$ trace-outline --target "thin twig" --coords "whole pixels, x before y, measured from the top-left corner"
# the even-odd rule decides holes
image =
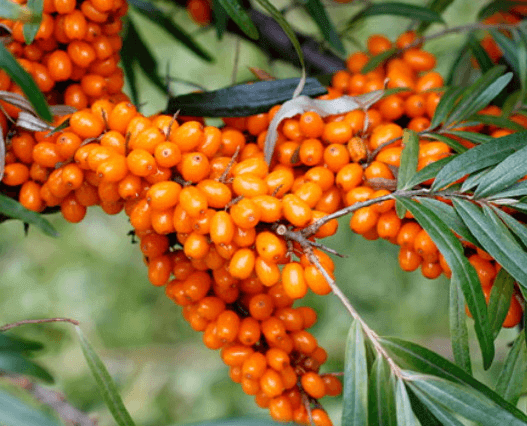
[[[45,319],[22,320],[14,323],[4,325],[4,326],[0,327],[0,332],[3,332],[13,328],[28,324],[37,324],[55,322],[68,322],[77,326],[79,325],[79,322],[73,319],[67,318],[49,318]]]

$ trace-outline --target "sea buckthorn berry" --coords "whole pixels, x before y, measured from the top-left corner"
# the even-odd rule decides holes
[[[257,136],[262,132],[266,130],[269,124],[269,118],[267,113],[261,113],[248,117],[246,123],[247,127],[247,131],[252,135]]]
[[[276,158],[278,159],[279,163],[285,166],[292,166],[299,165],[300,163],[299,153],[300,149],[300,143],[293,141],[289,141],[281,143],[277,146],[276,153]]]
[[[227,156],[231,156],[235,154],[236,150],[241,150],[245,145],[246,141],[245,137],[241,131],[231,128],[227,128],[222,131],[220,149],[221,154]]]
[[[267,364],[272,368],[277,371],[281,371],[282,370],[290,365],[290,358],[288,354],[284,350],[277,348],[269,348],[266,353]]]
[[[51,142],[39,142],[34,146],[32,154],[33,156],[33,160],[38,164],[43,167],[55,167],[58,162],[62,160],[60,155],[56,144]]]
[[[246,379],[248,378],[242,377],[241,386],[242,384],[242,390],[248,395],[257,395],[260,391],[260,385],[258,380]]]
[[[4,169],[4,175],[2,179],[3,183],[9,186],[17,186],[22,184],[28,180],[29,176],[29,168],[25,164],[19,163],[12,163],[6,165]]]
[[[482,258],[478,254],[474,254],[468,258],[469,261],[475,269],[478,275],[482,287],[490,287],[492,284],[496,275],[496,271],[491,262]]]
[[[183,188],[180,192],[179,197],[179,202],[185,211],[192,217],[196,217],[202,214],[207,210],[208,206],[207,200],[205,196],[198,188],[192,186],[188,186]]]
[[[309,355],[314,352],[318,345],[316,338],[310,333],[304,330],[300,331],[291,333],[291,337],[292,337],[295,349],[301,353]]]
[[[33,163],[33,157],[32,153],[36,142],[32,136],[29,132],[22,132],[11,139],[11,148],[16,156],[22,163],[29,164]]]
[[[62,168],[63,172],[62,173],[62,180],[67,187],[74,190],[78,188],[82,185],[84,178],[84,173],[82,169],[78,165],[74,163],[70,163]]]
[[[280,168],[282,169],[275,170],[269,173],[265,180],[268,187],[268,194],[269,194],[277,198],[280,198],[290,190],[293,184],[294,180],[294,175],[291,169],[287,168]]]
[[[501,327],[508,328],[514,327],[519,324],[523,316],[523,310],[521,305],[518,301],[514,294],[511,299],[511,303],[505,319]]]
[[[250,173],[245,173],[240,175],[235,176],[232,183],[232,189],[236,195],[251,198],[255,196],[262,195],[266,195],[268,189],[265,181],[257,176]]]
[[[231,201],[232,197],[232,193],[229,187],[223,183],[214,180],[208,179],[204,179],[198,183],[197,187],[205,196],[207,200],[209,206],[213,208],[223,208]]]
[[[229,310],[225,310],[219,314],[216,320],[217,330],[217,335],[222,341],[227,342],[232,342],[236,339],[238,332],[240,323],[240,319],[238,315],[233,311]]]
[[[289,422],[293,420],[293,409],[291,404],[289,400],[286,396],[277,396],[279,397],[272,398],[269,403],[269,412],[272,419],[278,422]]]
[[[293,299],[298,299],[304,297],[307,293],[308,287],[304,277],[304,269],[298,262],[292,262],[285,265],[282,271],[282,282],[287,295]]]
[[[337,122],[331,122],[326,124],[323,131],[322,138],[326,143],[331,144],[343,144],[347,143],[352,136],[352,129],[350,125],[345,121],[339,121]]]
[[[395,205],[395,200],[391,199],[374,204],[374,210],[380,213],[386,213],[394,209]],[[369,196],[369,199],[374,199],[390,195],[392,193],[386,189],[382,189],[374,192]]]
[[[297,196],[293,194],[288,194],[283,197],[283,214],[286,219],[293,225],[298,227],[302,227],[308,224],[312,217],[312,211],[308,204],[303,201]]]
[[[252,348],[245,346],[236,344],[231,346],[227,346],[222,349],[221,356],[224,363],[229,366],[242,366],[245,360],[249,358],[254,352]],[[218,335],[219,328],[216,323],[216,335]],[[221,342],[222,339],[218,337]]]
[[[301,186],[294,190],[294,194],[307,204],[310,208],[314,208],[322,197],[323,196],[323,192],[319,185],[310,181],[306,181]]]
[[[416,270],[422,262],[422,258],[413,249],[402,246],[399,252],[398,259],[401,269],[408,272]]]
[[[197,306],[197,311],[201,316],[210,321],[216,320],[219,315],[225,310],[225,305],[224,301],[217,297],[213,296],[208,296],[200,299]]]
[[[232,258],[229,265],[229,271],[234,278],[244,279],[249,277],[254,269],[255,257],[254,251],[250,249],[242,248],[237,251]]]
[[[292,306],[294,302],[294,299],[290,298],[285,291],[282,284],[280,282],[270,287],[268,291],[268,295],[272,298],[274,306],[278,309]]]
[[[364,234],[366,233],[376,226],[379,216],[379,215],[372,206],[366,206],[368,207],[363,207],[355,211],[350,221],[350,228],[355,232],[359,234]]]
[[[304,268],[304,276],[307,286],[316,294],[321,295],[325,295],[331,292],[332,290],[325,277],[316,265],[309,265]],[[331,271],[327,271],[330,276],[334,276]]]
[[[331,396],[337,396],[341,394],[342,392],[343,386],[341,381],[335,376],[330,374],[326,374],[326,375],[321,376],[325,386],[325,394]]]
[[[355,73],[359,73],[369,60],[369,56],[365,53],[360,51],[354,53],[349,56],[346,62],[347,68],[350,72]]]
[[[148,258],[154,258],[160,256],[164,254],[168,251],[169,245],[169,241],[168,237],[162,235],[154,234],[149,234],[141,238],[140,245],[141,252]]]
[[[241,320],[240,325],[238,330],[238,334],[237,339],[243,344],[247,346],[251,346],[258,342],[260,339],[261,334],[259,322],[255,319],[251,317],[248,317]]]
[[[316,312],[313,308],[309,307],[299,307],[295,309],[302,315],[303,321],[303,328],[309,328],[315,324],[317,320],[317,316]]]
[[[373,151],[378,148],[382,145],[386,144],[391,141],[390,146],[397,146],[401,144],[400,138],[402,137],[403,131],[402,127],[394,123],[388,123],[379,126],[374,129],[370,138],[370,147]]]
[[[323,120],[318,113],[313,111],[309,111],[304,113],[300,116],[299,123],[299,128],[303,135],[307,138],[318,138],[323,135],[325,125]]]
[[[204,331],[203,338],[202,338],[204,343],[208,348],[214,350],[219,349],[225,344],[216,336],[216,323],[211,321],[206,327]]]
[[[403,147],[399,146],[389,146],[384,148],[379,152],[375,158],[375,160],[395,167],[400,167],[400,161]]]
[[[258,223],[260,219],[261,215],[261,211],[259,207],[250,199],[245,198],[234,204],[230,209],[231,217],[236,225],[242,228],[251,228],[255,227]]]
[[[209,250],[209,244],[206,236],[199,234],[195,232],[191,232],[188,236],[183,245],[183,249],[188,258],[195,259],[199,259],[204,258],[207,254]]]
[[[306,139],[301,143],[299,153],[299,157],[301,162],[305,165],[310,166],[314,166],[320,164],[323,158],[323,154],[324,150],[323,144],[317,139]]]
[[[363,174],[363,170],[361,166],[355,163],[351,163],[346,165],[339,170],[336,176],[336,186],[341,189],[347,192],[353,188],[358,186],[362,182]]]
[[[418,49],[408,49],[403,52],[403,60],[406,62],[417,72],[428,71],[435,67],[436,63],[436,60],[434,56],[428,52]]]
[[[417,223],[413,221],[404,223],[401,227],[397,236],[397,244],[403,247],[409,248],[413,250],[415,238],[418,233],[422,230],[421,226]]]
[[[312,414],[313,422],[315,426],[333,426],[333,424],[325,410],[319,408],[315,408],[317,409],[312,410]]]
[[[170,256],[166,255],[163,255],[149,260],[148,267],[148,278],[152,285],[156,286],[160,286],[164,285],[168,282],[173,266],[172,260]]]
[[[49,74],[53,80],[58,81],[64,81],[69,79],[71,75],[72,71],[72,62],[70,58],[66,52],[60,50],[56,50],[49,56],[47,62],[47,66]]]
[[[255,380],[260,378],[267,369],[267,362],[266,357],[263,353],[255,352],[248,357],[244,362],[242,366],[242,373],[245,378]]]
[[[421,256],[426,261],[434,262],[438,260],[438,252],[437,248],[435,244],[432,240],[429,235],[425,230],[421,230],[416,236],[414,240],[414,246],[413,248],[417,254]]]
[[[364,170],[364,176],[366,180],[377,179],[386,179],[390,180],[394,179],[393,174],[390,169],[387,165],[379,161],[374,161]]]
[[[268,319],[271,315],[274,309],[274,303],[272,297],[267,294],[257,294],[250,299],[249,306],[249,311],[251,315],[254,319],[262,321]]]
[[[70,118],[70,127],[72,131],[82,138],[94,138],[99,136],[103,131],[105,126],[103,120],[88,110],[82,110],[72,114]]]
[[[200,181],[208,176],[210,171],[210,166],[208,158],[203,154],[199,152],[191,152],[193,153],[184,154],[180,163],[179,166],[182,177],[187,181],[195,183]]]
[[[378,34],[374,34],[369,37],[367,41],[367,47],[370,54],[374,56],[379,54],[388,50],[392,47],[392,43],[386,36]]]
[[[443,271],[443,270],[440,264],[436,262],[428,262],[424,261],[421,265],[421,272],[424,277],[430,279],[434,279],[440,276]]]
[[[188,0],[186,7],[187,11],[191,18],[196,24],[204,26],[209,25],[211,21],[212,13],[210,4],[208,0]]]
[[[442,76],[437,72],[428,72],[418,78],[416,85],[416,91],[420,93],[428,91],[435,88],[439,88],[444,85],[444,81]]]
[[[266,162],[261,158],[248,158],[236,164],[232,167],[232,175],[236,177],[243,174],[251,174],[263,179],[267,176],[269,172],[269,168]]]
[[[263,392],[270,397],[275,397],[281,395],[285,388],[280,374],[272,369],[268,368],[260,378],[260,386]]]
[[[303,389],[312,397],[316,399],[322,398],[326,393],[324,380],[315,372],[308,372],[303,374],[301,378],[301,384]]]
[[[287,247],[285,241],[279,237],[275,234],[268,231],[263,231],[258,234],[256,238],[256,249],[259,256],[268,261],[272,262],[276,262],[280,260],[287,252]]]
[[[339,70],[332,76],[331,87],[343,93],[347,93],[348,92],[349,82],[351,76],[347,71],[343,70]]]
[[[325,148],[323,155],[324,164],[333,172],[336,173],[343,167],[348,164],[350,160],[349,153],[346,146],[338,144],[331,144]]]
[[[235,232],[233,238],[233,243],[240,247],[248,247],[253,246],[256,238],[256,230],[253,228],[246,228],[236,227]]]
[[[399,49],[403,49],[407,48],[411,45],[416,41],[418,37],[415,31],[407,31],[399,35],[399,36],[396,41],[396,45]]]
[[[181,185],[175,182],[169,181],[161,182],[152,185],[146,194],[146,198],[149,203],[153,209],[164,210],[174,206],[178,203],[179,199],[179,195],[181,191]]]
[[[282,216],[282,201],[270,195],[262,195],[260,196],[255,196],[252,200],[259,208],[261,212],[261,216],[260,221],[268,223],[272,223],[278,221]]]
[[[274,285],[280,281],[281,275],[280,269],[278,267],[275,263],[266,260],[257,256],[254,267],[257,278],[261,281],[264,286],[269,287]]]
[[[38,183],[31,181],[27,181],[21,186],[18,198],[19,202],[26,208],[36,212],[40,212],[44,207],[43,201],[40,193],[41,187]]]
[[[392,239],[396,238],[401,227],[401,220],[396,214],[395,210],[391,210],[384,213],[380,214],[379,218],[377,222],[377,232],[380,238],[388,239]]]
[[[61,212],[64,218],[68,221],[72,223],[77,223],[81,221],[85,217],[86,213],[86,207],[79,203],[74,194],[69,194],[61,203]]]

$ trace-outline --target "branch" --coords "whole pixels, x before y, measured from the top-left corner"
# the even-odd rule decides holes
[[[0,332],[3,332],[13,328],[28,324],[37,324],[55,322],[68,322],[77,326],[79,325],[79,322],[75,320],[67,318],[50,318],[46,319],[23,320],[14,323],[3,325],[5,326],[0,327]]]

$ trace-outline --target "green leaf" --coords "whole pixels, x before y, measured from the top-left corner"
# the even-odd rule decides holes
[[[496,387],[496,392],[506,400],[512,404],[516,405],[522,392],[524,378],[527,366],[527,347],[525,343],[525,332],[521,332],[515,340],[513,345],[508,354],[497,380]]]
[[[393,380],[395,376],[391,372],[390,368],[383,356],[379,356],[375,361],[372,368],[369,383],[368,416],[369,424],[381,426],[396,426],[396,410]]]
[[[208,92],[187,94],[170,98],[166,111],[171,114],[180,109],[182,115],[217,117],[241,117],[266,112],[273,106],[290,100],[299,81],[298,77],[291,79],[256,82],[252,84],[243,84]],[[314,78],[307,78],[302,94],[314,97],[326,93],[326,89]]]
[[[505,136],[475,147],[462,154],[457,156],[442,169],[437,175],[432,187],[434,191],[441,189],[451,184],[466,175],[486,168],[494,165],[500,162],[511,154],[527,145],[526,132],[522,132]]]
[[[455,106],[449,117],[446,120],[444,126],[451,127],[469,117],[488,105],[509,83],[512,80],[513,74],[509,73],[502,75],[503,71],[503,66],[497,66],[488,71],[471,86],[464,91],[461,96],[461,100]]]
[[[364,74],[375,69],[387,60],[398,52],[398,48],[391,48],[371,58],[366,65],[362,68],[361,73]]]
[[[34,225],[40,229],[47,235],[54,237],[60,236],[54,228],[41,214],[29,210],[13,199],[2,194],[0,194],[0,213],[8,217],[18,219],[26,223]]]
[[[304,57],[302,49],[294,31],[289,24],[285,19],[280,11],[271,3],[267,0],[256,0],[256,2],[270,14],[273,19],[277,22],[286,34],[293,45],[298,56],[300,64],[302,69],[305,69]]]
[[[491,364],[494,357],[494,344],[488,319],[486,302],[475,270],[464,255],[464,251],[460,242],[434,211],[415,201],[398,197],[403,205],[412,213],[418,222],[428,234],[444,257],[452,271],[452,276],[459,280],[469,309],[474,319],[474,325],[479,344],[482,352],[484,369],[487,369]]]
[[[448,7],[453,1],[454,0],[431,0],[428,5],[429,9],[436,12],[436,13],[440,14],[445,11]],[[423,34],[426,29],[431,25],[431,22],[421,22],[421,23],[415,31],[419,34]]]
[[[0,390],[0,412],[0,423],[5,425],[28,426],[62,426],[62,423],[41,411],[1,389]]]
[[[512,235],[492,210],[488,207],[484,206],[484,214],[480,208],[468,201],[454,198],[453,200],[455,209],[480,244],[482,248],[486,251],[514,277],[522,286],[527,287],[527,254],[516,241]]]
[[[519,74],[519,65],[517,47],[515,42],[509,38],[504,34],[498,30],[488,30],[496,43],[503,53],[503,56],[505,60],[511,67],[516,74]]]
[[[218,1],[229,16],[248,37],[254,40],[258,40],[259,34],[257,29],[247,12],[242,5],[239,0],[218,0]]]
[[[30,22],[26,22],[23,26],[23,31],[24,37],[26,44],[31,44],[33,41],[40,27],[42,19],[43,7],[43,0],[28,0],[27,6],[31,12],[32,18]]]
[[[419,171],[412,177],[408,184],[408,188],[412,188],[430,179],[433,179],[443,167],[455,158],[454,156],[450,156],[441,159],[430,164]]]
[[[346,346],[343,387],[343,397],[342,426],[349,426],[364,425],[368,424],[368,373],[366,359],[366,351],[363,333],[360,321],[354,320],[351,325],[348,335]]]
[[[0,333],[0,351],[22,352],[29,351],[37,351],[43,349],[44,346],[41,343],[33,341],[22,339],[18,337],[8,335],[4,333]]]
[[[452,206],[442,201],[432,198],[420,198],[419,201],[422,205],[428,208],[437,214],[446,224],[451,230],[457,234],[464,240],[473,244],[478,245],[477,241]]]
[[[442,404],[433,400],[419,389],[413,385],[409,380],[408,385],[412,391],[419,399],[441,423],[439,423],[443,426],[463,426],[463,423],[456,419],[449,409]]]
[[[491,125],[517,131],[525,131],[525,128],[519,124],[513,121],[508,119],[504,116],[497,116],[482,114],[475,114],[468,118],[468,120],[484,124]]]
[[[523,245],[527,247],[527,227],[516,219],[502,210],[496,207],[492,206],[493,209],[511,231],[519,238]]]
[[[95,379],[97,386],[106,405],[109,409],[113,417],[119,426],[134,426],[134,422],[125,407],[115,384],[103,363],[96,353],[91,345],[82,332],[79,326],[75,326],[80,341],[82,352]]]
[[[414,374],[407,379],[411,381],[413,387],[418,389],[436,404],[445,406],[453,412],[467,419],[475,422],[480,426],[518,426],[526,424],[520,418],[515,416],[475,389],[437,377],[418,374]]]
[[[2,1],[0,4],[0,17],[5,19],[16,20],[22,20],[26,19],[30,13],[27,8],[20,5],[16,3],[8,1]]]
[[[451,342],[455,363],[468,373],[472,375],[472,371],[469,345],[468,330],[466,322],[465,302],[461,286],[456,276],[453,276],[450,284],[449,311]]]
[[[464,89],[463,87],[452,87],[447,90],[443,95],[440,100],[435,110],[433,117],[431,121],[430,128],[433,129],[440,125],[447,117],[449,113],[452,109],[454,107],[455,103],[459,101],[459,98]]]
[[[444,134],[433,133],[429,132],[431,133],[426,133],[422,134],[422,136],[443,142],[453,149],[455,152],[460,153],[466,152],[469,149],[456,140],[447,136],[443,135]]]
[[[398,171],[397,184],[397,190],[405,190],[411,188],[408,184],[416,173],[417,169],[419,149],[419,138],[416,132],[405,128],[403,135],[402,143],[404,147],[401,154],[400,166]]]
[[[514,279],[503,267],[499,272],[493,284],[488,305],[488,309],[489,319],[494,337],[496,338],[500,331],[503,323],[507,315],[514,289]]]
[[[229,19],[229,17],[224,8],[220,4],[219,0],[212,0],[213,21],[216,29],[217,39],[221,40],[227,28],[227,24]]]
[[[479,133],[466,131],[451,130],[450,132],[449,130],[449,135],[453,135],[465,139],[469,141],[477,144],[486,143],[494,139],[493,137]]]
[[[120,53],[122,61],[121,61],[126,79],[129,85],[130,89],[131,99],[134,104],[138,106],[139,102],[136,73],[134,69],[134,65],[136,61],[133,36],[134,38],[136,33],[134,28],[133,32],[127,31],[124,36],[122,47]]]
[[[469,51],[468,42],[466,42],[459,50],[453,62],[445,80],[445,84],[448,86],[453,85],[455,76],[459,74],[459,70],[461,66],[466,66],[467,62],[470,63],[469,58]]]
[[[422,346],[393,337],[380,337],[380,343],[399,367],[405,369],[417,371],[424,374],[441,377],[447,380],[458,383],[467,385],[477,390],[504,409],[509,411],[515,416],[527,422],[527,415],[505,400],[492,390],[483,384],[454,364],[436,353]]]
[[[519,70],[518,71],[518,76],[520,83],[521,88],[520,91],[520,99],[524,100],[527,93],[527,38],[524,32],[521,27],[517,27],[516,31],[513,31],[514,39],[517,43],[517,50]]]
[[[316,23],[327,42],[341,54],[345,54],[345,50],[343,45],[333,23],[328,15],[324,6],[320,0],[305,0],[304,6],[312,18]]]
[[[516,182],[521,178],[525,176],[525,165],[527,162],[527,147],[525,147],[510,155],[490,171],[485,176],[480,182],[474,193],[474,198],[483,198],[495,194],[504,189],[507,188]]]
[[[212,61],[210,54],[195,41],[190,34],[189,34],[152,3],[141,0],[130,0],[129,3],[133,6],[135,10],[166,31],[176,40],[182,43],[187,48],[198,56],[207,61]]]
[[[473,33],[469,33],[468,37],[468,45],[474,57],[478,63],[481,70],[484,73],[490,70],[494,65],[494,63]]]
[[[48,383],[54,383],[53,377],[43,368],[27,359],[19,353],[6,351],[0,351],[0,370],[10,373],[32,376]]]
[[[52,116],[43,94],[42,93],[32,78],[23,68],[13,56],[5,47],[3,43],[0,43],[0,69],[3,69],[23,91],[41,118],[47,121],[52,121]]]
[[[398,378],[396,385],[396,402],[397,410],[396,408],[397,422],[397,426],[420,426],[420,424],[416,417],[415,417],[405,385],[402,379]]]
[[[501,0],[494,0],[480,9],[477,16],[477,20],[481,21],[489,17],[497,12],[503,11],[507,11],[515,6],[523,4],[519,1]]]
[[[418,420],[420,421],[421,425],[432,426],[443,426],[424,404],[420,401],[414,392],[410,387],[407,387],[408,394],[412,407],[412,409]]]
[[[460,190],[462,193],[467,192],[476,187],[479,183],[484,177],[491,169],[490,166],[489,168],[484,169],[474,173],[468,176],[464,181],[461,186]]]

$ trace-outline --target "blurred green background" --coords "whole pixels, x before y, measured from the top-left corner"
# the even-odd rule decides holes
[[[68,224],[58,214],[48,217],[60,233],[60,238],[51,239],[32,227],[25,238],[21,222],[9,221],[0,225],[0,324],[26,319],[66,316],[78,320],[119,386],[125,403],[136,423],[145,426],[162,426],[231,417],[247,416],[267,418],[267,412],[258,408],[251,397],[244,394],[239,385],[232,383],[218,353],[209,350],[201,343],[201,334],[193,331],[183,319],[179,308],[164,296],[163,290],[151,286],[138,248],[126,234],[131,228],[124,214],[111,217],[96,208],[89,210],[84,222],[76,225]],[[384,241],[369,242],[351,233],[344,218],[338,234],[326,243],[349,257],[335,260],[337,281],[369,325],[381,335],[393,335],[422,344],[451,359],[448,331],[448,281],[443,277],[433,281],[423,278],[419,272],[403,273],[397,265],[397,248]],[[199,28],[191,22],[184,9],[176,9],[174,19],[189,31],[216,58],[213,64],[205,63],[174,42],[163,31],[131,11],[136,25],[158,60],[161,75],[169,64],[171,76],[211,89],[227,86],[231,83],[236,40],[228,35],[220,42],[216,40],[214,30]],[[44,342],[47,349],[39,359],[51,372],[57,380],[56,389],[63,391],[71,402],[84,411],[94,413],[102,426],[115,424],[102,402],[85,362],[71,326],[64,324],[23,326],[14,333]],[[329,360],[322,371],[342,371],[345,339],[351,320],[334,296],[316,297],[311,295],[301,302],[317,308],[319,321],[312,331],[329,354]],[[240,52],[237,81],[252,79],[248,66],[259,67],[278,77],[299,76],[299,71],[281,62],[271,62],[249,43],[243,41],[239,44]],[[352,36],[363,43],[369,34],[383,32],[393,39],[409,25],[408,19],[393,18],[372,18],[358,25]],[[437,55],[439,71],[445,74],[462,40],[459,36],[450,36],[428,43],[425,47]],[[472,21],[483,2],[456,0],[443,16],[450,26]],[[143,75],[139,77],[139,87],[143,113],[150,114],[165,108],[166,96],[153,87]],[[473,344],[473,352],[478,377],[490,384],[516,331],[501,332],[497,343],[498,361],[489,372],[483,373],[477,347]],[[286,15],[295,28],[318,35],[310,19],[297,8]],[[358,6],[341,6],[328,2],[328,7],[337,24],[342,24],[358,10]],[[325,398],[323,402],[336,424],[340,423],[339,398]],[[171,88],[178,94],[193,90],[189,85],[174,83]],[[350,53],[357,48],[350,43],[346,43]],[[440,30],[441,26],[435,24],[430,33]]]

